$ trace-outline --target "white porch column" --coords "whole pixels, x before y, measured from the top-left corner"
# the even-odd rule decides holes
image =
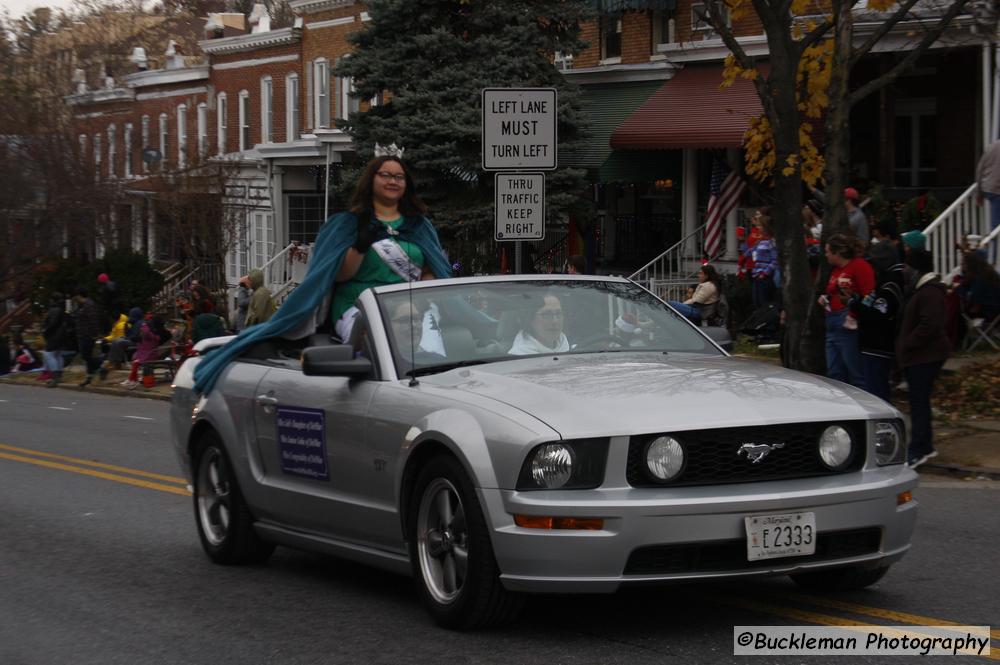
[[[694,148],[684,148],[682,155],[683,162],[682,219],[682,237],[686,237],[698,227],[697,210],[697,154]],[[694,256],[697,252],[696,238],[690,237],[684,246],[684,256]]]
[[[147,213],[145,223],[147,228],[148,252],[148,258],[151,262],[157,258],[157,249],[156,245],[157,239],[157,231],[155,206],[150,199],[147,206]]]
[[[270,196],[273,215],[273,223],[275,231],[275,251],[279,252],[289,244],[289,231],[285,211],[285,203],[283,193],[283,179],[284,171],[282,167],[273,166],[271,173],[271,187]]]
[[[725,239],[725,251],[723,255],[724,259],[729,260],[736,260],[738,257],[738,245],[736,233],[739,211],[739,206],[737,203],[726,216]],[[727,161],[730,168],[735,170],[738,164],[740,157],[740,151],[736,148],[727,148]]]
[[[138,199],[138,201],[130,207],[131,213],[130,227],[131,231],[131,245],[134,252],[141,252],[143,243],[143,215],[142,211],[146,202],[142,199]]]

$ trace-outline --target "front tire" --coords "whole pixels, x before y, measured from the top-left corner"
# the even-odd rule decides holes
[[[440,625],[447,628],[464,629],[502,625],[515,619],[523,607],[523,597],[505,590],[499,578],[499,571],[490,542],[489,531],[473,486],[461,464],[451,456],[439,456],[430,460],[418,474],[407,520],[411,563],[419,594],[431,616]]]
[[[259,538],[253,527],[253,518],[240,491],[233,468],[221,442],[215,433],[207,433],[200,440],[195,461],[194,489],[193,496],[195,518],[202,547],[213,561],[220,564],[264,563],[274,550],[274,545]]]
[[[829,570],[824,570],[793,574],[789,576],[800,586],[811,591],[845,591],[863,589],[876,583],[888,572],[890,565],[874,568],[867,568],[860,566],[851,566]]]

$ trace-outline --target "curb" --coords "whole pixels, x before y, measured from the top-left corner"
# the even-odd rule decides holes
[[[114,396],[137,398],[151,399],[163,401],[169,401],[172,395],[146,391],[148,390],[128,390],[110,386],[92,385],[81,389],[78,385],[71,383],[60,383],[55,387],[56,389],[67,390],[79,393],[93,393]],[[4,377],[0,377],[0,383],[11,385],[26,385],[26,381]],[[44,383],[33,387],[41,388],[45,388]]]
[[[1000,480],[1000,469],[996,469],[987,467],[975,467],[944,463],[931,463],[929,462],[922,465],[918,468],[918,472],[925,471],[935,475],[946,476],[961,476],[966,477],[970,476],[983,477],[993,480]]]

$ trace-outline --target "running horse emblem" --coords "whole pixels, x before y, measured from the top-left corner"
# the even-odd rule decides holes
[[[737,456],[745,455],[753,464],[757,464],[763,460],[772,450],[780,449],[785,447],[785,443],[767,444],[744,443],[738,448]]]

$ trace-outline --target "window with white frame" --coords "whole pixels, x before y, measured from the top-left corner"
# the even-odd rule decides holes
[[[244,90],[239,93],[238,115],[239,129],[239,148],[240,152],[250,149],[252,146],[250,132],[250,100],[248,91]]]
[[[144,150],[150,146],[150,118],[148,115],[144,115],[141,120],[141,143],[140,150]],[[143,172],[148,172],[149,168],[147,163],[144,158],[142,168]]]
[[[219,93],[217,97],[216,111],[217,115],[217,145],[219,154],[226,154],[227,147],[228,106],[226,93]]]
[[[94,178],[96,182],[100,180],[101,176],[102,150],[102,142],[100,133],[93,136],[93,153],[95,169]]]
[[[234,284],[238,282],[241,277],[248,274],[249,270],[249,245],[246,224],[238,224],[233,233],[235,236],[232,241],[228,257],[228,269],[229,281]]]
[[[653,39],[653,54],[657,52],[656,46],[660,44],[676,43],[676,15],[674,10],[655,10],[652,17]]]
[[[117,127],[113,124],[107,128],[108,152],[108,166],[107,168],[109,177],[115,176],[115,167],[117,155],[116,138],[117,140]]]
[[[131,122],[124,125],[123,140],[123,173],[126,178],[133,177],[133,167],[132,142],[133,126]]]
[[[178,168],[184,168],[187,164],[187,108],[185,104],[180,104],[177,108],[177,148],[178,146],[177,158]]]
[[[208,109],[206,103],[202,102],[197,105],[197,152],[199,159],[204,158],[207,154],[208,149],[207,142]]]
[[[253,267],[260,268],[269,261],[274,254],[275,246],[275,232],[273,226],[273,217],[271,213],[255,212],[252,215],[252,239]]]
[[[168,125],[169,121],[166,112],[159,115],[159,150],[161,158],[160,163],[162,169],[166,160],[168,141]]]
[[[261,79],[261,143],[271,143],[273,131],[273,82],[271,76],[266,76]]]
[[[611,60],[620,59],[622,52],[622,17],[618,16],[602,15],[599,20],[601,33],[601,60]]]
[[[295,141],[298,137],[299,133],[299,79],[298,75],[293,73],[286,76],[286,85],[285,89],[286,97],[286,140],[289,142]]]
[[[708,39],[718,36],[711,24],[710,19],[711,18],[709,8],[705,2],[693,2],[691,6],[692,26],[692,32],[700,34],[703,39]],[[723,3],[720,8],[724,22],[727,26],[731,26],[731,17],[728,9]]]
[[[337,119],[347,120],[350,114],[360,111],[360,99],[354,95],[355,89],[352,77],[337,77],[336,84],[338,94],[337,105]]]
[[[313,62],[313,118],[315,127],[330,127],[330,111],[329,88],[330,81],[329,64],[326,59],[319,59]]]

